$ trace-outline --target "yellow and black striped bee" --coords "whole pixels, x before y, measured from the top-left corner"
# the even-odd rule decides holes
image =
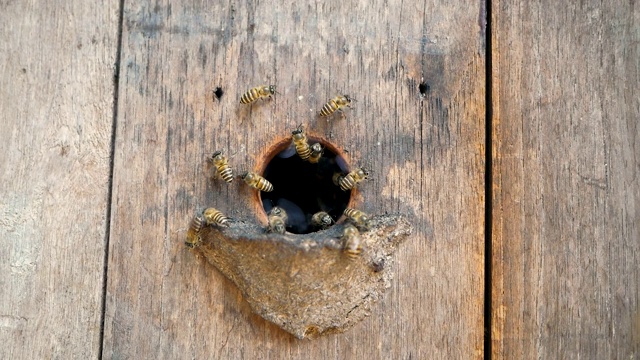
[[[200,232],[202,228],[205,221],[201,213],[197,213],[191,221],[189,228],[187,232],[187,240],[185,241],[185,245],[191,248],[198,246],[201,242]]]
[[[275,207],[271,209],[268,215],[268,226],[267,231],[275,233],[284,234],[286,230],[286,225],[288,218],[287,214],[284,209],[279,207]]]
[[[311,152],[310,147],[308,143],[306,135],[303,128],[302,124],[300,124],[297,129],[292,132],[292,137],[294,145],[295,145],[296,151],[302,160],[307,160],[310,156]]]
[[[246,172],[240,177],[250,186],[261,191],[268,192],[273,191],[273,185],[267,180],[263,177],[253,172]]]
[[[326,117],[332,115],[336,111],[342,112],[342,108],[349,106],[353,100],[349,95],[339,95],[334,98],[329,100],[326,104],[325,103],[320,111],[320,116]]]
[[[275,85],[264,85],[262,86],[254,87],[246,92],[241,96],[240,103],[243,104],[250,104],[262,98],[268,98],[276,93]]]
[[[218,210],[214,208],[207,208],[204,212],[204,218],[206,221],[207,225],[215,225],[225,227],[227,227],[229,218],[226,217],[223,213]]]
[[[352,190],[356,185],[360,182],[368,178],[370,171],[364,168],[358,168],[344,176],[339,173],[334,174],[333,179],[334,184],[338,185],[344,191]]]
[[[324,149],[321,145],[320,143],[314,143],[310,148],[310,155],[308,159],[309,163],[318,163],[322,155]]]
[[[369,230],[370,224],[369,216],[363,211],[351,208],[346,208],[344,211],[344,215],[358,228],[362,230]]]
[[[326,229],[328,227],[333,223],[333,219],[331,217],[328,213],[323,211],[320,211],[312,215],[311,222],[311,223],[314,227],[322,229]]]
[[[215,151],[209,160],[216,168],[218,173],[223,180],[229,183],[233,180],[232,168],[229,166],[227,158],[223,155],[221,151]]]
[[[360,234],[356,227],[350,224],[347,224],[344,229],[342,239],[344,243],[343,248],[344,253],[352,260],[357,258],[361,254],[362,250],[362,246]]]

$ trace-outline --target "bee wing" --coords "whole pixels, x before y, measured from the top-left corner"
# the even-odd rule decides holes
[[[295,155],[296,153],[296,149],[293,143],[294,142],[292,142],[289,147],[277,154],[277,157],[282,158],[289,158]]]
[[[348,166],[345,159],[340,156],[336,156],[335,159],[336,163],[340,169],[343,173],[348,173]]]
[[[268,214],[274,206],[272,201],[269,199],[262,199],[262,201],[263,207],[266,213]]]

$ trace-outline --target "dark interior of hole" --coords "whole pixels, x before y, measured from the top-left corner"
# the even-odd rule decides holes
[[[335,172],[346,173],[344,160],[326,148],[320,161],[315,164],[302,160],[292,147],[282,151],[271,160],[265,170],[264,177],[273,184],[274,188],[273,192],[262,192],[261,197],[265,211],[268,213],[273,206],[281,206],[288,214],[287,231],[298,234],[310,233],[317,230],[311,224],[311,216],[319,211],[325,211],[336,221],[342,214],[348,203],[352,191],[343,191],[333,183],[332,178]]]
[[[420,84],[419,85],[419,92],[424,96],[430,90],[430,86],[426,83],[422,83]]]
[[[221,87],[216,87],[215,91],[214,89],[214,94],[217,99],[220,99],[223,95],[224,93]]]

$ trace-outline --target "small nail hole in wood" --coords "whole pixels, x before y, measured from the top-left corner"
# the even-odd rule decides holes
[[[223,96],[224,92],[222,88],[220,87],[216,87],[213,93],[216,98],[219,99]]]

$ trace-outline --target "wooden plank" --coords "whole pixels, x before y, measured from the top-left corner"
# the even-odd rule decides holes
[[[516,2],[497,1],[493,8],[493,105],[494,174],[493,237],[493,358],[552,359],[556,358],[627,359],[640,357],[640,269],[640,182],[640,151],[639,50],[640,8],[627,1],[566,3],[550,1]]]
[[[54,2],[38,1],[20,1],[0,3],[0,108],[3,112],[0,127],[0,236],[3,245],[0,254],[0,354],[1,359],[85,358],[98,357],[101,342],[100,333],[104,280],[105,250],[113,112],[114,85],[113,81],[118,29],[118,4],[114,2],[103,4],[81,1]]]
[[[164,2],[126,2],[125,9],[116,148],[104,351],[105,357],[128,358],[399,358],[443,358],[482,357],[483,328],[484,72],[483,6],[445,2],[327,2],[283,5],[256,2],[208,3],[186,1],[179,4]],[[214,206],[238,220],[257,221],[251,192],[236,180],[230,185],[211,180],[204,158],[218,148],[227,152],[235,169],[258,169],[270,145],[285,138],[302,121],[312,135],[327,137],[341,149],[347,148],[352,165],[367,165],[374,169],[375,179],[361,186],[361,208],[371,213],[398,212],[408,215],[416,233],[399,247],[394,284],[374,308],[370,317],[343,334],[328,335],[313,341],[300,341],[252,313],[237,289],[216,270],[183,246],[189,221],[198,207]],[[323,120],[314,117],[324,102],[342,91],[358,100],[344,119]],[[254,85],[276,83],[278,92],[273,100],[248,107],[238,104],[240,94]],[[225,93],[218,101],[211,93],[218,85]],[[417,91],[424,77],[425,98]]]

